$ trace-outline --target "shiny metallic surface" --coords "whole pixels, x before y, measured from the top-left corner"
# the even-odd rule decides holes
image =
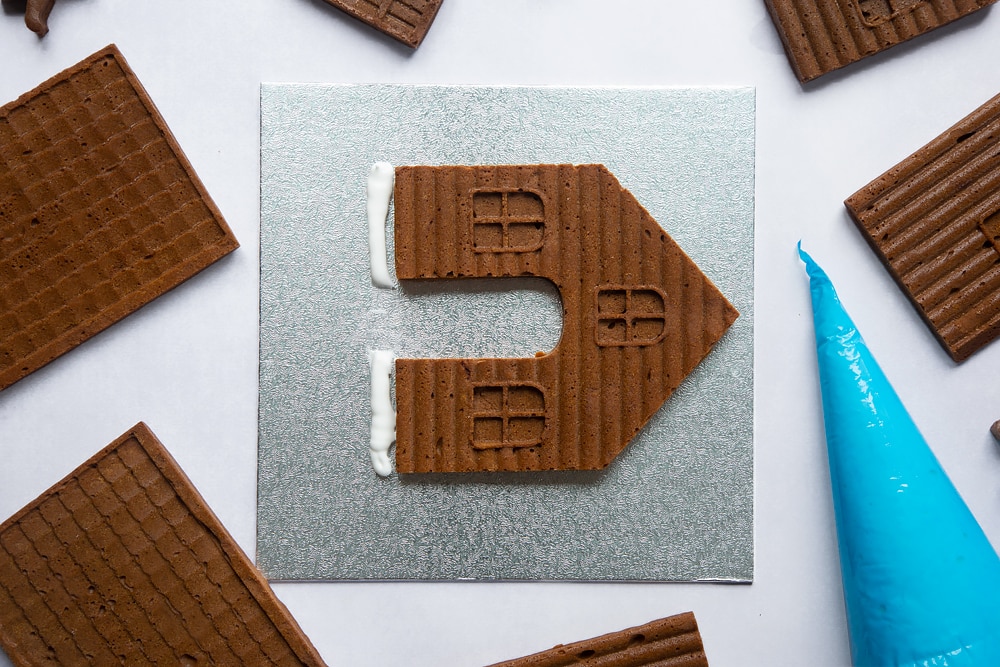
[[[745,88],[562,88],[292,84],[263,86],[261,98],[261,322],[257,564],[271,579],[457,579],[751,581],[753,574],[753,304],[754,90]],[[393,348],[397,356],[524,356],[555,347],[560,335],[560,302],[555,289],[543,281],[424,282],[389,290],[371,286],[364,186],[371,164],[382,159],[397,164],[603,163],[628,188],[742,313],[739,319],[616,461],[603,471],[377,477],[369,459],[370,396],[368,350]]]

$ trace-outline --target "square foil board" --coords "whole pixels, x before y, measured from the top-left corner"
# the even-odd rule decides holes
[[[749,582],[753,573],[753,339],[754,89],[745,88],[578,88],[279,84],[262,86],[259,471],[257,564],[269,578],[283,580],[613,580]],[[555,288],[540,280],[430,281],[388,290],[371,285],[365,195],[368,171],[376,160],[396,165],[601,163],[610,169],[741,312],[739,319],[609,468],[595,472],[377,476],[370,463],[370,349],[393,349],[397,357],[465,357],[526,356],[556,347],[561,329],[561,305]],[[392,215],[386,225],[392,267]]]

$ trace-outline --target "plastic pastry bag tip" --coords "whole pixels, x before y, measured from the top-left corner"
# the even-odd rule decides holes
[[[853,660],[856,666],[955,667],[1000,665],[1000,560],[984,533],[939,464],[842,305],[828,276],[799,246],[810,280],[824,417],[844,591]]]

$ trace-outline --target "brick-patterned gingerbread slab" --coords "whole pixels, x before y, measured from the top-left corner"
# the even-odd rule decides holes
[[[523,359],[398,359],[396,363],[396,462],[399,473],[600,469],[608,465],[711,349],[739,314],[730,303],[617,179],[602,165],[524,165],[520,166],[398,167],[394,190],[395,260],[399,280],[537,276],[551,280],[560,292],[563,308],[563,335],[553,352]]]
[[[443,0],[326,0],[326,2],[361,20],[380,31],[413,48],[417,48],[423,40],[437,13]]]
[[[0,526],[0,645],[15,665],[302,665],[323,665],[323,661],[264,579],[204,502],[182,470],[145,425],[140,423]]]
[[[117,49],[111,45],[0,109],[0,390],[7,387],[194,275],[239,245],[151,101]]]
[[[498,663],[490,667],[568,667],[575,666],[654,667],[709,667],[695,617],[692,613],[684,613],[632,628],[567,645],[559,645],[549,650],[521,658]]]
[[[1000,335],[1000,94],[846,200],[845,205],[859,229],[953,359],[960,362]]]
[[[808,81],[946,24],[991,4],[997,0],[765,0],[793,68],[800,81]]]

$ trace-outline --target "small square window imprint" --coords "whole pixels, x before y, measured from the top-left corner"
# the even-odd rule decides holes
[[[473,387],[472,434],[472,446],[477,449],[523,448],[536,446],[541,443],[546,423],[544,394],[540,388],[534,385],[518,383],[479,384]]]
[[[527,219],[540,222],[544,217],[544,207],[541,199],[539,195],[533,192],[527,191],[514,191],[505,193],[506,197],[508,214],[513,218],[520,219]]]
[[[503,248],[504,244],[504,226],[500,224],[487,223],[480,223],[473,226],[474,233],[473,238],[474,246],[477,251],[491,249],[496,249]]]
[[[493,386],[484,385],[474,387],[474,409],[478,412],[488,413],[489,412],[500,412],[503,408],[505,391],[503,386]]]
[[[598,301],[598,312],[603,316],[624,314],[626,310],[626,289],[603,289],[598,291],[597,299]]]
[[[985,218],[979,225],[980,230],[986,238],[988,244],[992,245],[993,249],[1000,255],[1000,209]]]
[[[474,418],[473,441],[478,448],[503,448],[503,418],[482,417]]]
[[[473,244],[476,252],[529,252],[539,249],[542,245],[544,237],[544,204],[540,194],[528,191],[477,191],[472,194],[472,205]]]
[[[912,11],[927,1],[925,0],[854,0],[864,23],[869,27],[873,27],[893,19],[906,12]]]
[[[597,313],[595,335],[597,345],[606,347],[623,346],[646,346],[655,344],[661,341],[665,334],[665,299],[663,294],[658,288],[650,286],[632,287],[608,285],[597,288],[596,295]]]
[[[498,220],[502,217],[504,208],[504,197],[505,193],[501,192],[482,191],[473,193],[473,215],[477,222],[489,220]]]

